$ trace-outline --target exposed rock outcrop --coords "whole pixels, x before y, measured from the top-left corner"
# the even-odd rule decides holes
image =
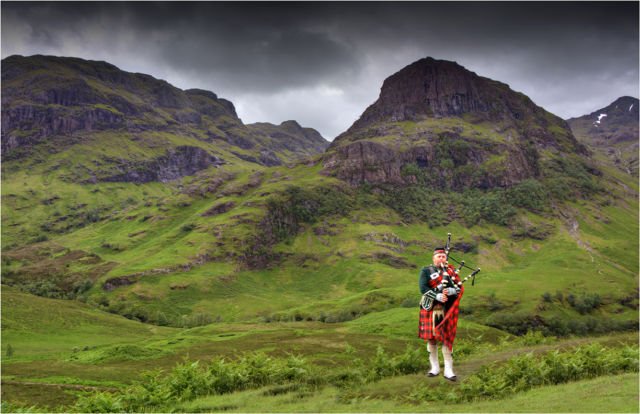
[[[536,178],[541,174],[539,162],[543,151],[549,154],[569,153],[587,155],[587,149],[575,139],[565,121],[537,106],[527,97],[510,89],[508,85],[481,77],[454,62],[425,58],[413,63],[385,80],[379,97],[348,130],[334,140],[323,158],[323,174],[336,176],[354,185],[362,183],[404,185],[417,184],[419,177],[430,186],[447,189],[509,187],[528,178]]]
[[[279,165],[323,152],[328,144],[315,130],[300,127],[295,121],[288,121],[279,126],[244,125],[238,116],[233,104],[209,91],[198,89],[181,90],[164,81],[145,74],[124,72],[111,64],[74,58],[36,55],[29,57],[13,55],[2,60],[2,114],[1,145],[3,160],[28,157],[34,146],[44,142],[48,143],[47,152],[61,151],[69,146],[86,139],[96,132],[110,131],[132,139],[141,132],[153,132],[192,137],[208,143],[236,147],[249,152],[241,152],[243,159],[267,166]],[[156,164],[164,170],[150,173],[126,172],[113,178],[119,180],[127,177],[143,181],[153,176],[161,180],[171,179],[175,173],[164,174],[173,168],[170,161],[158,160]],[[202,162],[195,168],[179,167],[182,172],[201,169]],[[153,165],[142,165],[144,171]]]
[[[198,171],[214,166],[224,165],[224,161],[217,157],[198,147],[182,146],[169,150],[166,155],[157,158],[153,160],[139,163],[121,163],[118,168],[122,170],[121,173],[101,178],[97,178],[92,181],[119,182],[131,182],[140,183],[156,181],[166,182],[186,176],[195,174]]]
[[[617,99],[608,106],[583,116],[567,120],[577,138],[582,142],[603,153],[609,157],[618,168],[632,175],[637,177],[639,169],[638,155],[640,138],[639,115],[640,103],[637,98],[626,96]]]
[[[319,132],[311,128],[305,128],[301,126],[295,121],[289,120],[277,125],[266,123],[256,123],[247,125],[254,135],[263,136],[263,141],[269,142],[269,148],[277,153],[284,152],[303,154],[310,156],[324,152],[330,143],[321,136]],[[274,157],[263,159],[266,161]]]

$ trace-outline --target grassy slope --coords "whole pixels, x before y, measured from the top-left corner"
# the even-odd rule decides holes
[[[338,366],[353,357],[344,351],[352,345],[363,358],[371,358],[380,344],[391,353],[402,352],[406,345],[423,346],[415,337],[416,308],[400,308],[374,313],[347,323],[329,324],[306,322],[259,324],[213,324],[188,330],[151,327],[98,311],[76,302],[38,298],[4,287],[3,292],[3,353],[11,343],[15,355],[3,358],[3,380],[9,384],[3,388],[2,400],[14,404],[36,404],[53,408],[60,404],[71,404],[74,399],[70,393],[80,386],[109,389],[126,385],[139,378],[141,371],[161,368],[167,371],[185,358],[206,361],[219,354],[234,358],[244,352],[261,350],[272,355],[284,356],[289,353],[304,355],[310,362],[327,367]],[[550,340],[538,345],[528,345],[508,334],[463,319],[460,323],[457,345],[458,372],[462,379],[487,362],[500,360],[525,351],[543,351],[597,341],[611,346],[621,343],[635,343],[636,334],[609,335],[598,338],[579,338],[560,341]],[[379,409],[387,412],[389,392],[408,392],[417,382],[419,375],[393,378],[369,385],[363,392],[373,398],[383,398]],[[278,411],[299,411],[302,407],[288,399],[283,401],[281,397],[263,398],[262,406]],[[253,393],[245,392],[199,402],[212,409],[223,401],[232,405]],[[308,410],[329,398],[335,401],[336,390],[326,389],[313,394],[311,400],[304,401]],[[261,410],[248,403],[237,406],[238,411]],[[349,407],[339,404],[343,411],[359,410],[357,404]],[[368,407],[372,411],[378,410],[376,403]]]
[[[3,239],[14,240],[23,236],[21,209],[33,206],[27,223],[50,220],[56,209],[64,216],[77,203],[84,202],[86,211],[110,203],[112,207],[131,199],[107,218],[61,236],[51,235],[52,241],[71,250],[81,250],[99,255],[103,262],[116,264],[90,291],[90,301],[98,302],[105,295],[110,302],[122,301],[140,306],[152,313],[163,312],[174,322],[183,316],[202,314],[226,321],[251,319],[276,313],[317,318],[321,312],[360,310],[372,302],[388,302],[387,308],[415,296],[418,269],[429,260],[428,249],[444,240],[448,231],[454,233],[454,250],[457,240],[477,243],[477,253],[464,254],[454,251],[454,255],[482,268],[477,285],[469,289],[463,304],[479,311],[478,321],[487,316],[480,308],[492,293],[511,311],[535,312],[543,292],[597,292],[609,303],[626,296],[636,286],[637,262],[638,204],[628,196],[604,206],[601,200],[569,204],[566,209],[578,225],[577,232],[560,219],[548,217],[541,219],[558,229],[546,240],[512,240],[509,229],[491,225],[479,225],[468,229],[454,222],[446,228],[431,229],[426,225],[405,223],[392,211],[379,205],[352,212],[345,217],[326,217],[314,225],[307,225],[298,236],[277,246],[275,250],[290,256],[276,268],[249,272],[229,262],[228,255],[241,253],[262,215],[267,198],[292,184],[308,187],[336,181],[317,174],[320,167],[275,168],[264,169],[239,163],[215,174],[236,174],[236,178],[223,185],[214,195],[192,196],[185,194],[184,189],[205,178],[189,178],[171,185],[102,184],[83,186],[63,183],[54,179],[48,187],[39,172],[7,182],[2,195],[17,194],[17,200],[3,211]],[[108,292],[102,292],[101,283],[110,278],[153,269],[170,273],[143,275],[137,283]],[[225,213],[203,218],[205,210],[225,202],[234,202],[236,207]],[[371,257],[381,253],[401,259],[406,264],[394,267]],[[209,262],[184,270],[176,269],[206,254],[212,257]],[[392,234],[408,244],[404,246],[379,241],[381,236]],[[633,191],[637,191],[637,183],[606,172]],[[261,173],[260,186],[245,188],[256,172]],[[49,205],[33,201],[59,195],[62,199]],[[5,265],[5,269],[16,269],[24,264],[17,260]],[[317,234],[318,227],[328,227],[335,235]],[[86,270],[77,263],[70,263],[70,270]],[[366,297],[371,290],[378,290],[381,297]],[[602,279],[614,288],[601,291]]]
[[[328,388],[316,393],[293,390],[279,395],[269,395],[274,392],[269,388],[223,396],[202,398],[179,406],[178,411],[195,412],[220,411],[243,412],[432,412],[600,412],[606,413],[621,412],[638,412],[638,374],[633,373],[616,376],[608,376],[572,383],[537,388],[506,399],[459,404],[427,403],[414,405],[400,402],[391,397],[385,398],[362,398],[344,402],[340,402],[340,390]],[[407,388],[429,380],[417,377],[408,379],[402,378]],[[401,399],[402,393],[398,392],[396,397]]]
[[[263,215],[267,198],[293,184],[304,188],[337,182],[318,174],[321,166],[265,168],[238,160],[224,167],[168,184],[104,183],[86,186],[64,182],[59,177],[77,173],[77,166],[91,162],[101,152],[99,138],[49,158],[44,152],[24,166],[3,162],[3,255],[9,247],[28,243],[42,233],[41,225],[61,217],[78,225],[65,234],[47,233],[50,241],[29,247],[37,252],[40,246],[55,245],[99,255],[103,262],[115,264],[89,292],[88,303],[127,303],[157,315],[161,312],[175,323],[188,316],[203,315],[225,322],[181,331],[142,325],[72,302],[54,302],[3,288],[3,353],[10,343],[16,354],[3,361],[3,378],[22,381],[66,382],[118,386],[134,381],[140,370],[157,367],[170,368],[183,357],[202,358],[259,349],[269,352],[302,352],[320,364],[340,363],[336,352],[353,343],[370,353],[380,343],[393,350],[402,350],[406,342],[415,341],[415,308],[399,308],[416,301],[418,269],[430,259],[430,249],[444,240],[448,231],[454,234],[454,245],[461,241],[477,243],[476,253],[453,254],[483,269],[475,287],[467,286],[463,306],[467,313],[460,324],[460,346],[467,341],[495,341],[508,334],[483,326],[497,314],[537,314],[569,320],[584,317],[563,302],[542,303],[542,293],[599,293],[605,304],[588,316],[637,321],[637,310],[618,304],[620,299],[635,293],[638,271],[638,183],[614,168],[603,166],[605,183],[619,198],[573,202],[564,207],[567,217],[535,216],[520,211],[522,217],[551,224],[557,229],[545,240],[513,240],[509,228],[483,224],[467,228],[455,222],[443,229],[404,223],[395,212],[376,204],[341,217],[325,217],[313,225],[305,225],[299,235],[274,247],[289,256],[274,269],[248,271],[227,258],[242,251]],[[117,136],[95,137],[119,142],[108,155],[145,154],[147,149],[164,145],[210,145],[182,136],[151,134],[135,145]],[[373,312],[348,324],[290,323],[261,324],[262,318],[317,319],[324,315],[336,319]],[[170,271],[142,276],[137,283],[106,293],[100,285],[109,278],[157,269]],[[187,191],[205,187],[215,176],[235,176],[213,192]],[[204,218],[201,213],[224,202],[234,202],[236,207],[225,213]],[[212,260],[185,270],[175,269],[206,253]],[[81,274],[91,271],[91,266],[71,260],[69,270]],[[401,259],[399,268],[371,256],[381,253]],[[29,265],[18,257],[3,263],[3,271]],[[229,148],[217,144],[206,148],[227,158]],[[382,236],[393,234],[407,245],[379,241]],[[486,305],[494,297],[502,308],[494,311]],[[95,223],[84,218],[94,210],[101,218]],[[478,137],[492,133],[479,126]],[[258,172],[259,186],[249,185]],[[321,227],[332,230],[332,235],[316,231]]]
[[[65,301],[43,298],[20,292],[13,288],[2,285],[2,323],[3,351],[10,344],[14,350],[14,355],[3,360],[6,363],[44,359],[66,358],[74,349],[93,348],[113,344],[136,343],[158,337],[163,337],[177,331],[177,329],[147,325],[101,311],[76,301]]]

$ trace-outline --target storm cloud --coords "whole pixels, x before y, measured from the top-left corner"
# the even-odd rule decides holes
[[[108,61],[127,71],[147,73],[183,88],[208,89],[233,102],[244,123],[263,121],[277,123],[290,119],[319,130],[329,140],[348,128],[377,97],[384,79],[407,65],[425,56],[455,61],[478,74],[509,84],[512,89],[529,95],[535,103],[564,118],[580,116],[605,106],[622,95],[638,96],[638,2],[579,3],[575,2],[405,2],[324,2],[310,3],[234,2],[154,3],[2,2],[2,56],[44,54]]]

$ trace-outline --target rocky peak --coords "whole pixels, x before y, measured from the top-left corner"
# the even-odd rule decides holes
[[[468,112],[479,112],[487,114],[492,109],[493,98],[497,91],[492,89],[509,88],[505,85],[480,77],[473,72],[467,70],[455,62],[439,60],[428,57],[415,62],[384,80],[378,100],[368,108],[350,130],[356,130],[376,122],[385,121],[394,121],[416,120],[426,117],[443,117],[456,116]]]
[[[573,132],[580,141],[605,154],[622,170],[634,176],[638,176],[638,149],[640,129],[639,124],[639,111],[640,103],[638,99],[629,96],[625,96],[617,99],[609,105],[585,115],[567,120]]]
[[[297,133],[301,132],[302,131],[302,127],[299,123],[294,120],[289,120],[281,123],[280,126],[283,129],[290,132]]]
[[[218,100],[218,96],[214,93],[210,91],[194,88],[186,90],[185,89],[185,93],[189,95],[198,96],[202,96],[210,99],[214,101]]]
[[[323,159],[324,173],[336,176],[356,185],[363,182],[379,184],[414,184],[417,176],[430,178],[439,188],[484,188],[512,186],[526,179],[539,177],[541,173],[539,162],[544,151],[546,157],[567,154],[588,155],[586,148],[575,139],[567,122],[536,105],[524,94],[513,91],[506,84],[479,76],[454,62],[425,58],[409,65],[385,80],[378,98],[349,129],[334,140]]]
[[[508,126],[522,126],[532,120],[534,123],[547,125],[551,123],[570,132],[567,124],[561,119],[534,104],[528,97],[512,90],[506,84],[480,76],[455,62],[435,59],[428,57],[411,64],[386,79],[383,83],[379,97],[347,131],[337,138],[334,142],[339,142],[342,135],[351,135],[378,123],[408,121],[418,121],[431,118],[461,117],[469,113],[478,121],[500,122]]]
[[[204,115],[214,120],[225,116],[225,125],[243,126],[231,102],[218,98],[214,93],[201,90],[182,91],[167,82],[145,74],[125,72],[106,62],[85,60],[77,58],[35,55],[28,57],[14,55],[2,60],[2,155],[16,148],[36,144],[51,136],[116,129],[134,133],[145,130],[175,128],[185,124],[202,127]]]
[[[247,126],[238,118],[234,105],[210,91],[199,89],[182,90],[165,81],[146,74],[126,72],[109,63],[75,58],[37,55],[26,57],[15,55],[2,60],[2,107],[1,144],[2,160],[10,162],[27,159],[40,148],[46,148],[47,154],[71,150],[74,145],[94,142],[113,136],[129,140],[128,145],[138,150],[113,156],[108,148],[91,167],[71,167],[74,173],[65,175],[65,179],[83,182],[114,181],[146,182],[151,181],[169,181],[211,167],[222,167],[232,164],[234,158],[269,166],[295,161],[323,152],[328,144],[316,130],[301,127],[296,121],[286,121],[279,126],[264,124],[264,128]],[[159,152],[160,147],[166,149],[166,153]]]
[[[628,96],[624,96],[617,99],[609,105],[584,116],[576,118],[572,118],[567,121],[571,124],[574,120],[581,119],[591,121],[593,127],[598,128],[605,128],[608,126],[617,125],[621,123],[637,123],[639,116],[639,99]]]
[[[256,135],[261,135],[265,137],[264,139],[269,141],[269,148],[276,151],[286,151],[291,152],[305,156],[309,156],[323,152],[329,146],[329,142],[315,129],[302,127],[296,120],[289,120],[283,122],[279,125],[264,122],[249,124],[247,126],[252,133]]]

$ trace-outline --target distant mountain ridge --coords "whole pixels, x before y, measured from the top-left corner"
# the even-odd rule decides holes
[[[35,145],[47,142],[50,151],[57,151],[101,133],[112,132],[125,136],[143,146],[141,136],[155,133],[194,138],[199,142],[214,146],[198,145],[187,151],[176,151],[181,145],[169,145],[166,149],[171,151],[148,160],[147,167],[164,165],[159,157],[169,157],[170,169],[177,173],[168,175],[174,177],[192,174],[194,170],[180,167],[183,163],[196,164],[198,169],[222,164],[240,153],[242,159],[264,165],[278,165],[322,152],[329,143],[313,129],[292,130],[285,122],[277,135],[278,127],[272,126],[265,132],[258,126],[246,126],[238,117],[233,104],[212,92],[198,89],[181,90],[164,81],[145,74],[124,72],[110,63],[72,58],[36,55],[31,57],[11,56],[2,60],[2,157],[19,158],[26,156]],[[131,165],[119,165],[120,173],[103,179],[110,180],[132,176]],[[195,158],[171,161],[172,153],[194,154]],[[229,150],[224,154],[211,151],[220,143]],[[164,174],[158,171],[153,171],[142,180],[153,179]],[[58,137],[73,137],[73,139],[62,139]]]
[[[95,308],[157,325],[188,327],[220,322],[315,321],[319,323],[338,322],[417,303],[415,277],[426,256],[453,232],[452,248],[487,275],[466,300],[472,321],[519,332],[534,326],[560,335],[626,329],[627,321],[600,319],[604,307],[619,315],[637,319],[637,181],[604,163],[577,141],[565,122],[501,83],[482,78],[452,62],[424,59],[386,81],[380,101],[322,154],[317,155],[323,142],[318,133],[295,122],[242,124],[231,103],[206,90],[180,90],[146,75],[127,74],[108,64],[63,58],[14,58],[3,65],[3,143],[10,146],[2,163],[2,283],[40,296],[82,300]],[[577,294],[572,304],[563,292],[602,292],[601,280],[607,280],[611,292],[586,316],[574,306],[586,303]]]
[[[617,99],[608,106],[579,117],[571,118],[567,120],[575,134],[582,142],[605,154],[609,158],[622,170],[634,176],[638,177],[639,123],[639,99],[628,96],[624,96]]]
[[[409,65],[385,80],[378,98],[347,131],[340,135],[332,142],[324,159],[325,173],[336,176],[352,183],[401,184],[407,185],[417,182],[418,174],[437,178],[431,183],[442,189],[509,187],[526,179],[540,177],[542,170],[540,163],[562,154],[588,155],[585,146],[578,142],[565,121],[536,105],[524,94],[513,91],[505,84],[479,76],[454,62],[425,58]],[[407,168],[421,174],[407,173]]]

